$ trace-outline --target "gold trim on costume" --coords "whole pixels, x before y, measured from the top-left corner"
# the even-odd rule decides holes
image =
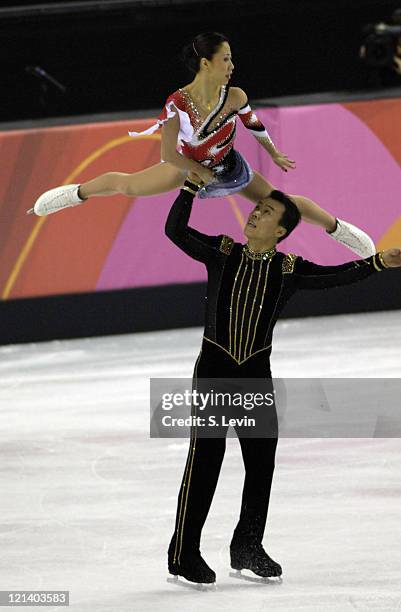
[[[184,472],[183,484],[182,489],[177,526],[176,540],[173,558],[173,563],[177,562],[180,563],[180,557],[182,549],[184,528],[188,496],[194,458],[196,443],[196,430],[197,426],[195,420],[195,426],[191,426],[191,439],[186,466]],[[197,369],[201,357],[202,351],[201,349],[194,370],[194,382],[196,385],[197,377]],[[196,406],[192,405],[191,414],[192,414],[192,408],[196,417]],[[185,493],[185,503],[183,508],[184,495]]]
[[[200,190],[203,186],[204,184],[203,182],[199,183],[193,180],[191,180],[187,178],[183,184],[191,188],[195,188],[196,191]]]
[[[184,186],[183,185],[182,190],[184,190],[190,193],[195,196],[197,193],[197,192],[193,190],[189,187],[188,186]]]
[[[377,254],[375,254],[372,259],[372,262],[375,269],[379,272],[383,271],[382,270],[382,269],[377,263],[376,258]],[[379,261],[380,263],[380,258]]]
[[[234,244],[234,240],[230,236],[224,235],[223,236],[221,240],[221,241],[219,250],[223,253],[229,256],[231,252]]]
[[[259,320],[263,306],[266,289],[270,266],[271,260],[269,260],[267,266],[267,268],[265,274],[265,281],[263,291],[259,305],[259,312],[258,312],[254,328],[254,333],[252,341],[250,348],[250,351],[252,351],[253,347],[256,337],[257,328]]]
[[[269,250],[263,253],[255,253],[250,251],[248,246],[244,244],[242,255],[241,263],[234,282],[231,298],[230,313],[229,336],[229,354],[239,363],[247,359],[252,352],[256,336],[257,328],[266,293],[267,279],[269,274],[270,264],[276,252],[275,248]],[[255,271],[255,260],[259,265],[259,272],[252,302],[251,312],[249,318],[246,310],[249,292],[252,284]],[[248,270],[248,261],[252,261],[252,267],[250,276],[247,282],[246,294],[244,304],[240,304],[240,301],[244,280]],[[241,280],[239,290],[237,295],[235,295],[235,289],[245,254],[245,268]],[[255,306],[259,309],[257,314],[250,348],[248,353],[248,344],[252,333],[251,329]],[[258,304],[255,303],[258,299],[258,295],[262,272],[265,276],[263,291]],[[248,326],[244,334],[244,326],[245,318],[248,318]],[[240,326],[238,314],[240,305],[242,311],[240,314]],[[235,307],[235,316],[233,321],[233,310]],[[246,332],[246,339],[244,344],[244,338]],[[264,261],[268,263],[264,267]],[[251,252],[251,256],[247,255]]]
[[[253,260],[264,260],[271,259],[276,253],[276,247],[272,247],[272,248],[266,251],[260,252],[253,251],[249,248],[248,244],[243,245],[243,250],[247,257]]]
[[[244,359],[243,360],[239,360],[232,355],[226,348],[214,341],[210,339],[205,336],[203,336],[203,338],[212,344],[216,345],[217,347],[221,349],[232,359],[239,365],[241,365],[255,355],[261,352],[270,348],[271,348],[271,344],[260,349],[249,355]]]
[[[237,340],[238,318],[238,311],[242,289],[244,279],[246,274],[248,270],[248,261],[246,261],[245,264],[244,272],[241,280],[237,297],[236,309],[236,313],[234,327],[234,356],[236,356],[237,350]]]
[[[232,348],[232,334],[231,330],[232,326],[232,319],[233,301],[235,288],[240,271],[242,264],[244,260],[244,256],[242,252],[241,261],[235,277],[231,296],[230,309],[229,330],[229,350],[231,354]]]
[[[241,359],[242,340],[243,328],[245,318],[246,314],[246,307],[251,286],[254,273],[254,268],[255,260],[252,260],[252,266],[251,273],[246,291],[245,301],[243,307],[242,318],[241,323],[239,343],[239,351],[238,358]],[[259,268],[263,267],[260,264]]]
[[[295,262],[298,256],[292,253],[288,253],[285,257],[282,263],[282,274],[292,274],[294,271]]]
[[[244,357],[246,357],[247,352],[247,348],[251,326],[253,315],[255,305],[261,277],[262,270],[263,266],[261,264],[259,267],[259,271],[256,288],[254,294],[251,311],[248,321],[248,327],[247,336],[244,348]]]
[[[388,269],[390,266],[387,265],[384,260],[383,255],[383,251],[381,251],[377,254],[381,264],[382,264],[384,269]]]

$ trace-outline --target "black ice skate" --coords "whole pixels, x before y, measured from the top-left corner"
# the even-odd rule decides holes
[[[244,545],[240,547],[230,545],[231,567],[237,572],[230,572],[229,576],[246,580],[261,582],[281,582],[282,569],[279,564],[269,557],[261,544],[253,545]],[[242,569],[249,570],[261,578],[252,577],[241,573]]]
[[[181,555],[180,562],[174,562],[169,555],[168,572],[174,576],[167,578],[167,582],[183,586],[191,587],[201,590],[213,590],[215,587],[216,574],[206,563],[199,552],[183,555]],[[189,584],[182,581],[178,580],[178,576],[185,578],[188,582],[194,584]]]

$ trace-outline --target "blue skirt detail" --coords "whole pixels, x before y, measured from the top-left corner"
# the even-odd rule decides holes
[[[212,168],[216,176],[216,180],[207,184],[199,190],[197,194],[199,198],[212,198],[223,197],[238,192],[247,186],[251,181],[254,175],[252,170],[247,161],[236,150],[232,149],[227,157],[229,162],[228,167],[223,163],[219,166]]]

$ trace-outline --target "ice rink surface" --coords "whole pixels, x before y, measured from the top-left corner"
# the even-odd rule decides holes
[[[280,439],[265,544],[269,554],[283,565],[284,579],[281,585],[258,584],[230,579],[228,546],[239,513],[243,473],[238,441],[230,438],[216,494],[203,534],[202,554],[217,574],[218,590],[204,593],[167,584],[166,551],[174,525],[176,499],[187,453],[188,440],[149,439],[149,377],[190,377],[200,344],[201,329],[191,329],[0,347],[0,513],[0,590],[70,590],[70,609],[79,612],[175,611],[328,612],[401,612],[401,442],[397,439]],[[401,311],[287,320],[277,324],[271,368],[275,377],[401,377]]]

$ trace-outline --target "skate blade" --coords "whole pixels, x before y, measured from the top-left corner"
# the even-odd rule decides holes
[[[216,591],[217,589],[216,583],[193,583],[184,579],[184,578],[176,576],[167,577],[167,582],[174,585],[192,589],[192,590],[203,591]]]
[[[250,576],[241,572],[241,570],[237,570],[229,572],[229,576],[235,578],[256,583],[271,584],[269,585],[281,584],[283,580],[281,576],[275,577],[274,576],[270,577],[262,577],[254,575]]]

